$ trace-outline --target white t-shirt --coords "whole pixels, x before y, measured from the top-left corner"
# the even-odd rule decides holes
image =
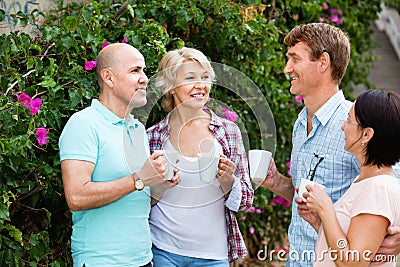
[[[199,168],[197,158],[185,157],[179,154],[178,158],[180,162],[176,165],[180,171],[181,181],[176,187],[166,190],[162,197],[156,205],[152,207],[149,220],[153,244],[158,248],[166,251],[185,256],[208,259],[223,260],[228,259],[228,253],[227,230],[225,215],[224,195],[218,181],[210,183],[206,183],[200,180]],[[215,140],[215,147],[218,154],[223,151],[221,145]],[[168,140],[164,147],[165,150],[173,150],[174,148]]]
[[[389,220],[391,226],[400,226],[400,181],[395,177],[387,175],[380,175],[357,182],[353,182],[348,190],[334,205],[338,221],[344,232],[347,234],[350,224],[351,218],[363,213],[378,215],[385,217]],[[335,267],[335,263],[327,255],[328,247],[323,228],[321,227],[316,245],[316,261],[314,266]],[[379,266],[391,267],[395,267],[397,262],[388,262]],[[363,252],[360,252],[359,256],[363,258]],[[354,180],[357,181],[358,177]]]

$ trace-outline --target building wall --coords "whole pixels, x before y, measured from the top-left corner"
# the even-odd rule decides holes
[[[0,0],[0,9],[4,10],[6,14],[6,19],[0,22],[0,34],[6,33],[7,34],[12,31],[19,30],[29,33],[35,32],[36,28],[33,24],[23,27],[19,24],[15,25],[14,24],[12,17],[8,16],[11,14],[15,14],[20,11],[26,14],[30,14],[34,10],[36,9],[44,13],[46,10],[55,9],[57,6],[57,0]],[[72,0],[63,0],[64,4],[74,1]],[[33,23],[40,23],[40,17]]]

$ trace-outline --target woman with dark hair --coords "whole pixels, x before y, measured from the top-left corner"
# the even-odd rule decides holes
[[[308,192],[304,193],[305,203],[300,204],[299,213],[303,218],[310,223],[319,234],[316,246],[316,261],[314,266],[368,266],[375,261],[387,261],[382,266],[396,266],[396,254],[389,260],[386,255],[375,255],[385,236],[388,226],[400,226],[400,184],[391,166],[400,161],[400,96],[394,93],[381,90],[370,90],[359,95],[352,107],[346,120],[341,127],[345,135],[345,150],[355,155],[360,165],[360,172],[346,193],[333,205],[328,195],[320,187],[307,186]]]

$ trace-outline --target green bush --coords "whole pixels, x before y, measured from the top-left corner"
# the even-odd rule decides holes
[[[225,0],[126,1],[122,2],[108,0],[99,2],[92,0],[80,5],[74,3],[64,6],[60,3],[57,10],[50,11],[45,14],[35,11],[31,14],[16,13],[13,18],[23,24],[34,23],[35,15],[43,17],[44,23],[38,27],[40,35],[32,36],[17,32],[0,36],[0,85],[0,170],[2,174],[0,194],[0,266],[71,266],[69,246],[71,224],[70,213],[64,199],[58,153],[58,138],[68,118],[75,112],[89,105],[91,99],[99,95],[94,71],[84,69],[86,62],[95,59],[105,41],[112,43],[121,42],[127,37],[129,44],[138,48],[145,56],[149,75],[155,74],[158,62],[166,51],[184,46],[195,47],[202,51],[214,62],[222,63],[241,71],[257,85],[269,103],[276,125],[276,148],[275,159],[280,172],[287,173],[286,163],[290,160],[292,126],[302,105],[289,92],[290,81],[283,73],[286,49],[282,40],[286,33],[297,24],[318,21],[322,18],[334,25],[338,22],[325,19],[331,9],[323,9],[323,1],[279,0],[265,3],[255,0],[238,2]],[[368,86],[367,76],[373,59],[370,23],[377,18],[380,0],[354,1],[339,0],[326,3],[331,7],[342,10],[340,27],[349,33],[352,43],[352,60],[341,86],[348,96],[355,84],[364,84]],[[267,190],[257,188],[253,212],[238,214],[242,231],[245,235],[251,258],[255,258],[258,250],[269,244],[276,246],[285,245],[285,235],[290,219],[290,208],[275,202],[272,206],[273,194]],[[238,114],[246,129],[251,148],[261,147],[259,129],[251,110],[239,96],[223,88],[216,87],[211,96],[227,105]],[[150,125],[164,116],[160,106],[155,106],[147,124]],[[26,93],[33,101],[21,103],[22,93]],[[0,21],[5,19],[5,11],[0,9]],[[39,97],[42,101],[38,110]]]

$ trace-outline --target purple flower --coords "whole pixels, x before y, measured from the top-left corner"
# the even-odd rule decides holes
[[[40,110],[42,102],[42,99],[40,98],[35,98],[37,99],[33,99],[30,107],[30,114],[35,114]]]
[[[122,43],[128,43],[129,39],[125,37],[122,41]]]
[[[26,108],[30,108],[32,101],[31,97],[27,94],[23,92],[24,93],[20,93],[17,97],[18,101]]]
[[[337,9],[337,13],[338,15],[342,15],[343,13],[344,12],[340,9]]]
[[[287,200],[280,196],[276,196],[271,202],[269,205],[272,206],[278,204],[278,205],[282,205],[283,207],[287,207],[291,205],[291,202]]]
[[[47,129],[43,127],[38,127],[40,128],[37,128],[35,133],[37,137],[38,143],[41,146],[45,144],[48,140],[47,133],[48,135],[49,130],[47,130]]]
[[[84,67],[86,69],[84,70],[90,71],[94,69],[95,67],[96,69],[96,66],[97,62],[95,61],[87,61]]]
[[[105,47],[109,45],[109,43],[110,42],[106,41],[102,44],[101,49],[103,49]]]
[[[249,233],[252,234],[254,234],[255,230],[254,227],[250,227],[249,229]]]
[[[228,110],[230,109],[224,108],[223,108],[221,112],[221,113],[225,115],[227,120],[234,122],[237,118],[238,117],[236,113],[233,111]]]
[[[329,5],[326,3],[325,2],[322,6],[323,9],[325,10],[329,8]]]
[[[336,24],[340,25],[343,24],[343,20],[339,18],[336,23]]]
[[[298,103],[302,103],[303,101],[303,97],[298,95],[295,97],[296,102]]]
[[[331,8],[330,10],[330,14],[333,14],[331,15],[336,14],[336,9],[335,8]]]

